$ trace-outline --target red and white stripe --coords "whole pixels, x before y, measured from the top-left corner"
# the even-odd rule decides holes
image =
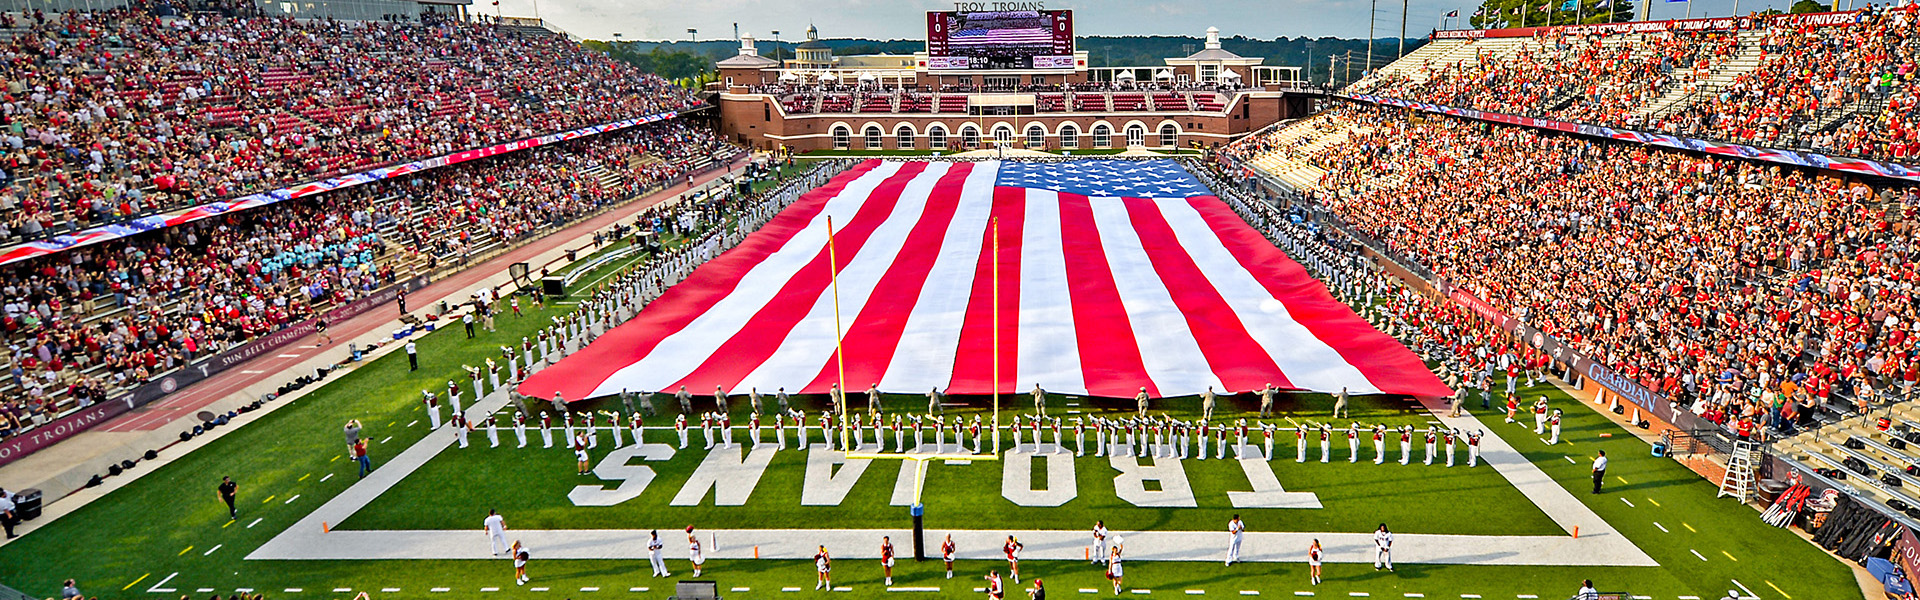
[[[701,267],[630,321],[520,386],[525,395],[579,399],[631,391],[710,390],[821,393],[843,376],[835,354],[835,303],[828,263],[827,218],[835,224],[844,380],[855,391],[874,383],[889,392],[1016,393],[1039,386],[1054,392],[1128,398],[1145,386],[1154,397],[1253,390],[1271,383],[1281,388],[1436,396],[1450,393],[1409,351],[1359,318],[1213,196],[1186,198],[1092,198],[1037,189],[995,186],[998,163],[868,161],[805,196],[737,247]],[[999,229],[999,382],[994,381],[994,263],[990,233],[994,221]]]

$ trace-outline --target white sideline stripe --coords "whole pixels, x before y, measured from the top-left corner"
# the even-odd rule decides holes
[[[830,591],[839,592],[851,592],[853,588],[849,586],[844,586],[842,587],[835,587]]]
[[[216,590],[213,588],[198,588],[195,593],[210,593]]]
[[[282,591],[285,593],[298,593],[303,592],[303,588],[286,588]]]
[[[221,544],[217,544],[205,552],[202,556],[208,556],[219,549],[224,546]]]
[[[1578,463],[1571,457],[1562,457],[1565,458],[1569,463],[1576,464]],[[1546,440],[1542,440],[1543,442]]]
[[[393,436],[389,436],[378,442],[383,444],[386,443],[392,439],[393,439]]]
[[[1658,528],[1664,533],[1670,533],[1670,531],[1657,521],[1653,524]]]
[[[1097,589],[1089,588],[1078,588],[1078,593],[1098,593]]]
[[[417,419],[415,420],[410,422],[407,426],[408,427],[412,427],[418,424],[419,421]]]
[[[1253,590],[1242,590],[1238,593],[1243,596],[1257,596],[1261,594],[1257,591]]]
[[[333,588],[332,591],[334,593],[347,593],[352,592],[352,588]]]
[[[783,592],[797,592],[802,589],[798,587],[784,587],[780,589]],[[640,591],[642,588],[637,588],[633,591]]]
[[[380,590],[384,593],[394,593],[399,592],[402,590],[399,588],[383,588]]]
[[[1618,498],[1630,507],[1637,507],[1630,501],[1623,497]]]
[[[1746,593],[1746,597],[1753,598],[1759,597],[1755,594],[1743,584],[1737,580],[1729,580]]]
[[[251,593],[255,591],[254,588],[236,588],[235,592],[242,593]]]
[[[1151,594],[1153,590],[1147,589],[1133,589],[1129,592],[1137,595],[1144,595]]]
[[[937,587],[887,587],[885,591],[892,592],[938,592],[942,590]]]
[[[257,518],[247,526],[247,528],[251,528],[263,521],[263,518]]]
[[[1700,597],[1696,596],[1680,596],[1678,600],[1700,600]]]
[[[150,588],[148,591],[152,593],[173,593],[179,591],[174,588]]]
[[[1314,596],[1314,593],[1309,591],[1295,591],[1294,594],[1296,596]]]
[[[1693,549],[1688,550],[1695,556],[1705,563],[1708,559]]]
[[[430,588],[429,592],[440,593],[449,592],[451,588],[441,587]]]
[[[323,482],[324,482],[331,478],[334,474],[333,473],[329,473],[320,480],[318,481]]]
[[[582,592],[597,592],[601,588],[595,587],[583,587],[579,589]]]
[[[735,592],[745,592],[750,591],[750,587],[734,587],[729,590]]]
[[[1461,594],[1461,598],[1468,599],[1478,599],[1482,597],[1477,594]]]
[[[283,502],[283,504],[289,504],[299,498],[301,494],[296,494]]]
[[[499,588],[495,587],[484,587],[479,590],[482,592],[495,592],[499,591]]]
[[[634,587],[629,589],[630,592],[647,592],[651,588],[645,587]],[[799,588],[790,588],[796,590]]]
[[[1522,599],[1537,599],[1539,596],[1532,594],[1521,594],[1516,597]]]
[[[1371,595],[1367,592],[1349,592],[1349,597],[1367,597]]]
[[[1424,594],[1420,593],[1405,593],[1403,597],[1412,598],[1425,598]]]
[[[982,592],[984,592],[986,588],[982,587],[976,587],[972,590],[977,593]]]
[[[1652,600],[1651,596],[1634,595],[1630,596],[1631,600]]]
[[[550,589],[546,587],[535,587],[530,589],[530,591],[539,592],[546,592]]]
[[[1204,595],[1206,591],[1202,590],[1184,590],[1185,594],[1190,595]]]

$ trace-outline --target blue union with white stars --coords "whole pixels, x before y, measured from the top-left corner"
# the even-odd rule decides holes
[[[1062,162],[1002,162],[995,185],[1052,190],[1060,193],[1096,197],[1182,198],[1213,194],[1177,162],[1170,160],[1129,161],[1120,160],[1078,160]]]

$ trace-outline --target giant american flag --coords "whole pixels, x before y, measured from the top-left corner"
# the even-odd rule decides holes
[[[969,162],[869,160],[808,193],[736,247],[702,266],[626,323],[521,385],[522,394],[576,400],[630,391],[693,391],[824,393],[840,378],[830,255],[837,257],[841,340],[847,388],[893,392],[1014,393],[1038,386],[1061,393],[1130,398],[1142,387],[1155,396],[1279,388],[1436,396],[1450,393],[1405,347],[1367,325],[1174,161]],[[999,379],[994,381],[995,287],[998,291]],[[828,217],[836,227],[829,252]]]

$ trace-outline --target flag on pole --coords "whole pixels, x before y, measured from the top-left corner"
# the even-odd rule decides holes
[[[1458,10],[1453,10],[1446,14],[1446,17],[1451,18],[1456,18],[1460,15]]]
[[[1161,397],[1266,387],[1443,396],[1451,393],[1410,351],[1362,320],[1174,161],[1083,160],[1059,163],[868,161],[808,193],[735,248],[706,263],[631,320],[519,386],[526,395],[583,399],[633,390],[785,388],[802,393],[823,393],[837,380],[836,345],[844,358],[848,387],[919,393],[937,388],[956,394],[1017,393],[1038,385],[1052,392],[1126,398],[1142,387]],[[835,221],[835,256],[830,257],[824,221]],[[851,318],[836,329],[835,310]],[[837,280],[838,307],[828,294]]]

